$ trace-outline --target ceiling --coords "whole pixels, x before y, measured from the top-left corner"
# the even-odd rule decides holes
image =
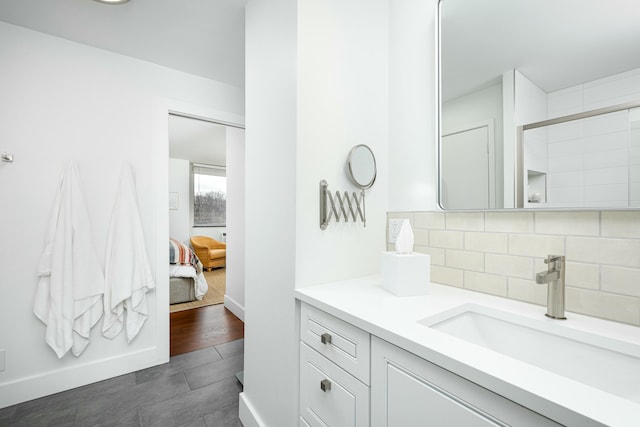
[[[172,158],[188,160],[195,163],[200,163],[221,166],[226,166],[226,126],[196,119],[183,117],[169,114],[169,156]]]
[[[5,22],[168,67],[188,73],[244,88],[244,7],[247,0],[131,0],[127,3],[119,5],[102,4],[92,0],[0,0],[0,20]]]
[[[247,0],[133,0],[121,5],[105,5],[92,0],[0,0],[0,20],[12,24],[95,47],[243,88],[244,84],[244,7]],[[224,126],[188,118],[169,116],[169,140],[171,157],[189,160],[193,162],[220,165],[226,165],[226,143]]]
[[[510,69],[517,69],[546,92],[550,92],[640,67],[640,1],[634,0],[441,0],[441,16],[442,95],[444,100],[452,99],[482,87]]]

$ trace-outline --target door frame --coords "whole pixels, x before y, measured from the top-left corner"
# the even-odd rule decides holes
[[[153,104],[153,151],[151,155],[153,160],[154,204],[154,234],[151,246],[150,255],[155,261],[153,269],[156,280],[156,302],[157,328],[155,332],[156,352],[156,357],[160,364],[168,362],[170,353],[169,280],[169,255],[166,242],[169,238],[169,213],[168,209],[169,175],[169,149],[168,126],[169,115],[172,114],[240,128],[245,128],[244,116],[237,114],[218,110],[205,106],[192,104],[181,101],[161,98],[157,98]]]

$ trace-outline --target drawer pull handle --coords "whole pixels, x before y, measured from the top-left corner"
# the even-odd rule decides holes
[[[320,387],[323,392],[326,392],[331,390],[331,382],[327,379],[325,379],[320,382]]]
[[[320,336],[322,344],[329,344],[332,342],[332,338],[330,334],[328,333],[324,333]]]

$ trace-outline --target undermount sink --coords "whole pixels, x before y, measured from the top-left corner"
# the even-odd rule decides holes
[[[561,325],[561,321],[529,318],[474,304],[466,304],[417,322],[423,325],[493,351],[635,402],[640,403],[640,346],[599,335],[577,330]]]

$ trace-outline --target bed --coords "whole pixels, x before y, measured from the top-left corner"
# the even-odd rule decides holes
[[[192,250],[185,245],[174,239],[170,238],[169,247],[170,263],[169,267],[170,285],[170,304],[174,304],[198,300],[202,300],[208,289],[208,286],[203,274],[203,267],[200,261]]]

